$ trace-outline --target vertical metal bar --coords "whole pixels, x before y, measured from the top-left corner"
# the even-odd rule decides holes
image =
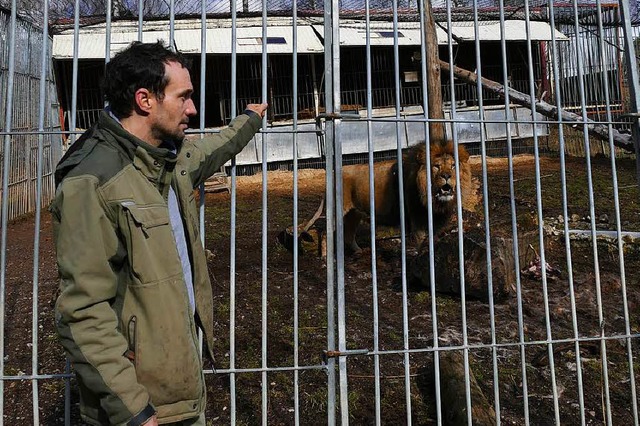
[[[377,266],[376,243],[375,235],[376,225],[375,214],[371,214],[370,220],[371,260],[372,286],[373,322],[373,334],[375,393],[375,417],[377,426],[381,425],[381,397],[380,374],[379,335],[379,316],[377,274]],[[375,209],[374,155],[374,150],[373,135],[371,119],[373,114],[372,83],[371,44],[370,17],[370,0],[365,0],[366,38],[366,73],[367,95],[367,133],[368,153],[369,175],[369,192],[370,196],[369,205],[369,211],[374,213]]]
[[[206,90],[206,57],[207,53],[206,40],[207,27],[206,16],[206,2],[201,0],[201,45],[200,68],[200,88],[199,117],[199,127],[202,132],[205,127],[205,112],[206,104],[205,100]],[[199,193],[199,202],[198,211],[199,215],[200,239],[204,248],[205,246],[205,200],[206,196],[204,183],[201,183],[198,189]],[[198,337],[200,354],[202,358],[204,340],[202,331],[198,329]],[[204,138],[204,132],[200,134],[200,139]]]
[[[622,20],[623,27],[624,47],[626,61],[628,85],[629,92],[630,112],[637,113],[640,106],[640,87],[638,83],[640,79],[636,57],[634,39],[631,21],[632,11],[629,0],[619,0],[620,13]],[[631,127],[635,144],[637,182],[640,186],[640,119],[636,118],[633,122]]]
[[[512,230],[516,284],[518,319],[518,330],[521,364],[523,396],[524,416],[525,424],[529,426],[529,401],[527,381],[526,362],[522,299],[522,290],[520,276],[520,269],[515,196],[513,169],[513,152],[510,117],[510,99],[509,92],[505,90],[505,108],[506,130],[508,153],[509,184],[510,192],[510,200],[512,224]],[[504,0],[499,0],[500,23],[503,81],[504,86],[509,84],[507,66],[507,59],[504,5]]]
[[[205,129],[205,121],[206,101],[205,97],[206,93],[206,82],[207,48],[206,37],[207,31],[206,8],[206,0],[201,0],[201,44],[200,67],[200,81],[199,124],[199,128],[201,132]],[[199,204],[200,237],[203,247],[205,243],[205,225],[204,221],[205,217],[205,189],[203,183],[199,188],[200,199]],[[200,138],[204,138],[204,133],[200,133]]]
[[[143,38],[143,33],[144,11],[144,0],[138,0],[138,41],[142,42]]]
[[[44,154],[44,131],[47,94],[47,81],[49,58],[48,53],[48,26],[49,0],[43,0],[43,23],[41,61],[41,70],[39,86],[39,101],[40,99],[38,122],[38,141],[36,183],[36,192],[34,238],[33,272],[32,289],[32,376],[36,377],[38,373],[38,361],[39,349],[38,344],[39,330],[38,325],[39,261],[40,235],[41,219],[43,170]],[[37,379],[32,379],[33,407],[33,425],[40,425],[38,383]]]
[[[488,298],[490,317],[493,382],[494,398],[494,407],[496,415],[496,425],[500,426],[501,422],[501,418],[498,365],[496,343],[497,345],[495,318],[495,310],[493,289],[491,235],[489,204],[488,179],[485,124],[484,104],[481,80],[482,80],[482,66],[478,14],[478,0],[474,0],[473,8],[474,18],[474,36],[477,79],[476,91],[477,91],[479,119],[482,171],[483,193],[483,205],[485,236],[488,294]]]
[[[79,32],[80,10],[80,0],[75,0],[74,19],[74,31],[73,54],[72,83],[72,100],[71,112],[69,120],[69,129],[72,133],[70,134],[71,144],[75,142],[77,136],[75,132],[76,131],[77,109],[78,83],[79,47]]]
[[[549,308],[547,275],[546,272],[546,261],[544,241],[544,220],[542,208],[541,180],[539,146],[539,141],[537,131],[537,123],[535,105],[535,83],[533,71],[533,61],[530,23],[529,0],[524,0],[525,21],[527,54],[529,65],[528,69],[529,75],[529,82],[531,105],[532,129],[534,144],[537,216],[538,220],[539,254],[542,267],[542,286],[545,317],[547,345],[553,397],[555,421],[556,425],[560,425],[560,416],[558,394],[555,373],[555,365],[552,338],[551,324]]]
[[[169,16],[170,20],[169,25],[170,23],[169,36],[169,42],[170,46],[174,51],[176,50],[175,41],[175,0],[169,0]]]
[[[268,375],[266,369],[268,368],[267,359],[267,343],[268,325],[267,310],[268,306],[267,302],[268,280],[267,255],[268,249],[268,207],[267,203],[268,199],[267,193],[268,189],[267,158],[266,135],[264,132],[261,136],[262,148],[262,219],[262,351],[262,422],[263,426],[267,426],[268,402]],[[268,57],[267,11],[267,1],[265,0],[262,5],[262,99],[267,100]],[[266,128],[266,122],[267,115],[263,119],[263,128]],[[272,104],[272,109],[276,106]]]
[[[396,124],[396,152],[398,164],[399,203],[400,213],[401,247],[401,269],[402,291],[402,307],[404,363],[405,402],[406,418],[407,425],[411,426],[411,406],[410,373],[409,340],[407,283],[406,244],[406,234],[404,202],[404,182],[403,178],[404,172],[402,164],[402,150],[400,120],[401,99],[398,32],[398,5],[395,0],[392,4],[393,16],[394,56],[395,96]]]
[[[434,376],[436,408],[436,418],[438,426],[442,425],[442,407],[440,377],[439,348],[437,310],[437,299],[435,281],[434,235],[433,222],[433,210],[432,187],[430,146],[429,105],[428,98],[429,94],[427,90],[427,71],[425,57],[426,59],[425,15],[422,11],[425,7],[425,2],[431,0],[421,0],[420,22],[421,40],[421,58],[422,88],[422,102],[425,121],[424,126],[426,158],[427,205],[428,225],[429,263],[430,292],[431,296],[432,330],[432,341],[434,365]]]
[[[10,175],[11,160],[11,136],[8,132],[4,137],[2,175],[3,180],[2,183],[1,225],[2,223],[0,246],[1,246],[0,261],[0,374],[3,378],[5,374],[5,334],[4,330],[5,318],[6,269],[7,261],[6,257],[7,239],[8,209],[9,205],[8,188],[8,183]],[[10,132],[12,127],[12,115],[13,107],[15,63],[17,6],[16,0],[12,0],[11,7],[8,74],[6,95],[5,112],[5,131]],[[0,380],[0,423],[4,418],[4,380]]]
[[[298,45],[297,22],[297,2],[292,2],[292,38],[293,48],[292,55],[293,77],[293,121],[292,125],[293,153],[293,222],[294,236],[293,245],[294,249],[293,258],[293,285],[294,307],[293,317],[294,349],[294,423],[297,426],[300,424],[299,396],[299,305],[298,297],[299,271],[298,258],[299,254],[298,247],[298,210],[299,206],[298,201],[298,162],[297,141],[298,119]]]
[[[237,197],[236,160],[232,157],[231,164],[231,191],[230,214],[230,292],[230,310],[229,314],[230,320],[230,350],[230,382],[230,420],[232,425],[236,425],[236,392],[235,353],[235,341],[236,281],[236,219]],[[237,8],[236,1],[231,1],[232,26],[231,33],[231,91],[230,114],[232,120],[236,115],[237,99]]]
[[[105,56],[104,54],[105,66],[110,60],[111,33],[112,13],[112,0],[106,0],[106,9],[105,32]]]
[[[327,284],[327,348],[335,351],[335,256],[335,218],[334,157],[334,121],[327,120],[325,124],[325,149],[326,187],[325,191],[327,224],[326,230]],[[334,33],[333,20],[334,1],[325,1],[324,6],[324,44],[325,50],[324,54],[325,108],[328,113],[334,112],[334,67],[333,56],[333,50],[339,47],[339,38],[335,39],[339,34]],[[327,422],[329,426],[335,425],[336,419],[335,407],[336,393],[336,381],[335,358],[330,357],[327,362],[328,379],[327,388]]]
[[[69,119],[69,128],[68,130],[72,132],[69,136],[72,145],[77,138],[76,131],[77,112],[78,76],[79,37],[80,4],[80,0],[75,0],[74,5],[74,32],[73,55],[72,82],[72,102],[71,111]],[[68,376],[65,380],[65,425],[70,425],[71,395],[71,385],[69,376],[71,373],[71,365],[67,356],[65,367],[65,372]]]
[[[603,62],[602,65],[604,80],[604,85],[607,127],[609,131],[609,145],[611,164],[614,198],[614,202],[617,238],[622,298],[623,298],[623,308],[625,323],[625,334],[630,335],[631,331],[628,307],[624,253],[624,241],[622,237],[621,221],[620,216],[619,190],[617,172],[615,150],[612,133],[612,116],[610,103],[609,80],[604,59],[604,42],[602,38],[603,29],[602,8],[601,0],[596,0],[598,31],[600,36],[599,41],[600,56]],[[638,410],[634,368],[632,345],[631,338],[626,339],[630,378],[630,386],[632,407],[635,425],[639,424]],[[631,81],[631,85],[639,83],[636,81]]]
[[[464,258],[463,229],[463,224],[461,192],[459,189],[456,193],[458,240],[458,252],[460,281],[461,311],[463,343],[464,351],[463,351],[466,405],[468,426],[472,426],[472,415],[470,373],[466,308],[465,277]],[[457,132],[456,119],[455,80],[453,72],[453,46],[451,10],[451,3],[447,2],[448,47],[450,67],[449,74],[451,97],[451,133],[453,141],[454,151],[454,160],[456,165],[460,164],[459,160],[458,149],[459,145]],[[460,167],[455,167],[456,178],[456,182],[461,182],[460,175]]]
[[[333,122],[333,135],[335,171],[334,178],[335,191],[336,247],[335,245],[338,298],[337,316],[338,322],[339,351],[346,351],[346,309],[344,263],[344,238],[343,215],[342,154],[341,120],[336,118]],[[333,97],[333,111],[339,113],[341,109],[341,98],[340,61],[339,8],[340,0],[332,0],[331,29],[333,33],[331,57],[334,78],[331,96]],[[343,356],[338,359],[340,387],[340,405],[341,421],[342,425],[349,425],[348,389],[347,358]]]
[[[568,202],[567,191],[565,147],[564,134],[564,128],[562,122],[562,117],[559,115],[558,131],[562,190],[562,208],[563,206],[565,248],[567,261],[567,271],[569,286],[573,334],[575,341],[576,366],[579,404],[580,410],[581,424],[584,425],[586,421],[585,416],[584,395],[582,375],[582,366],[580,350],[578,339],[579,336],[578,327],[572,261],[568,216]],[[562,94],[560,88],[560,79],[558,75],[558,45],[555,34],[555,21],[554,0],[550,0],[549,6],[551,23],[551,34],[553,50],[552,56],[554,76],[556,107],[560,110],[562,107]]]
[[[610,426],[612,421],[611,416],[610,399],[608,377],[608,366],[606,345],[602,301],[601,283],[599,266],[599,262],[595,216],[595,205],[593,189],[593,183],[590,150],[590,137],[588,132],[587,117],[587,111],[585,101],[585,96],[583,64],[579,46],[577,44],[578,79],[581,109],[583,121],[583,135],[587,173],[587,177],[591,233],[594,267],[594,274],[596,290],[596,299],[601,338],[600,345],[603,383],[602,383],[606,408],[606,423]],[[579,23],[578,6],[577,0],[573,0],[573,4],[574,24],[577,32]]]

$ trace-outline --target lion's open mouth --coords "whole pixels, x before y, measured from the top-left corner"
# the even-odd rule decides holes
[[[448,184],[446,184],[439,188],[439,189],[436,195],[436,198],[440,201],[447,202],[452,200],[454,195],[453,187]]]

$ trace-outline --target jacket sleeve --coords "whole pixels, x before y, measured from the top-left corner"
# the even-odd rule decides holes
[[[110,424],[140,425],[154,414],[147,391],[137,380],[134,366],[124,355],[127,348],[127,340],[119,331],[117,315],[111,302],[115,300],[117,291],[117,256],[119,244],[115,228],[106,213],[106,208],[99,195],[95,176],[68,177],[59,187],[54,201],[50,209],[53,215],[54,231],[58,267],[61,278],[60,290],[55,309],[57,330],[62,344],[83,386],[91,391],[107,414]]]
[[[252,111],[245,111],[245,113],[236,117],[227,128],[216,134],[212,134],[200,139],[193,139],[185,143],[182,154],[186,159],[189,171],[194,188],[197,187],[216,172],[228,161],[241,151],[251,140],[262,124],[262,119],[258,114]]]

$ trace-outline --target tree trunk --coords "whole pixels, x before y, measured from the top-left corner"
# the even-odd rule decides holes
[[[429,118],[443,120],[444,116],[443,103],[441,87],[441,70],[438,51],[438,45],[435,22],[433,17],[431,5],[430,1],[424,1],[425,45],[426,57],[422,59],[426,62],[427,74],[427,85]],[[443,144],[446,142],[446,136],[445,125],[443,121],[429,122],[430,142],[439,142]]]
[[[463,234],[464,253],[465,291],[466,297],[487,302],[489,298],[489,290],[486,258],[487,254],[484,230],[477,228],[473,228]],[[458,252],[458,233],[448,233],[436,240],[434,247],[435,277],[435,292],[456,296],[460,296],[460,266]],[[493,300],[499,301],[514,291],[515,287],[515,265],[513,253],[513,240],[508,236],[491,235],[492,279]],[[416,288],[430,289],[430,268],[428,243],[426,239],[420,248],[417,256],[410,262],[408,270],[410,285]]]
[[[440,388],[442,424],[449,426],[466,426],[468,422],[467,414],[464,360],[462,353],[458,351],[441,351],[439,355]],[[472,424],[478,426],[491,426],[496,424],[496,415],[494,409],[487,399],[479,385],[472,368],[473,360],[469,355],[469,372],[470,378],[469,382],[471,395],[471,408]],[[418,370],[419,374],[417,381],[417,385],[425,402],[432,408],[430,415],[435,417],[436,393],[434,363],[432,361]]]
[[[511,101],[516,104],[529,108],[533,105],[530,96],[491,80],[485,78],[481,78],[482,87],[495,93],[503,98],[507,89]],[[578,123],[583,123],[583,118],[576,114],[562,110],[558,111],[558,108],[541,100],[535,100],[534,107],[537,112],[547,117],[554,119],[561,117],[564,124],[571,124],[573,128]],[[635,152],[634,143],[632,136],[628,134],[624,134],[611,127],[611,134],[613,138],[614,145],[627,151]],[[589,119],[586,119],[588,133],[598,139],[608,141],[609,139],[609,129],[607,125],[599,124]],[[453,72],[456,77],[472,85],[476,86],[478,78],[476,73],[454,66]],[[449,64],[440,60],[440,66],[445,70],[449,70]]]
[[[467,411],[465,386],[464,361],[462,354],[458,352],[450,351],[444,351],[440,353],[440,379],[441,383],[443,416],[448,421],[444,424],[455,425],[467,425]],[[471,412],[474,425],[484,425],[488,426],[496,424],[496,415],[494,409],[490,404],[479,386],[470,365],[469,365],[471,400]]]

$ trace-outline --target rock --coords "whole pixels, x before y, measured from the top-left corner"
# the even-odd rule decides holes
[[[572,214],[571,216],[571,220],[572,222],[576,222],[580,221],[580,215],[576,214]]]

